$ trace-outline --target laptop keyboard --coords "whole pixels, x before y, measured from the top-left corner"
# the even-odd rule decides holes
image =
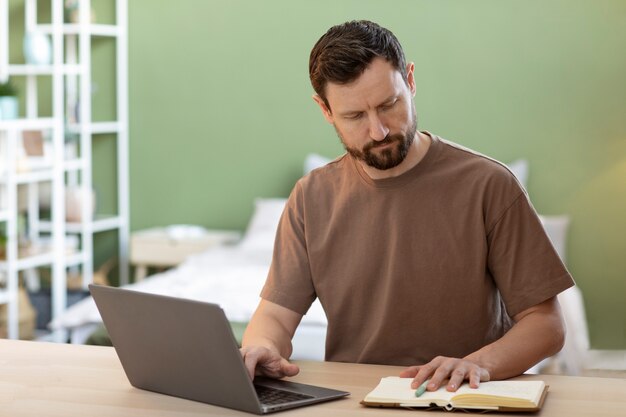
[[[266,405],[274,405],[286,403],[301,400],[308,399],[313,397],[309,395],[301,394],[287,391],[269,387],[257,385],[255,385],[256,392],[260,402]]]

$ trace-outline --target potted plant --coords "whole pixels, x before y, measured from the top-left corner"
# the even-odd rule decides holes
[[[18,108],[19,106],[17,94],[17,89],[9,82],[4,83],[0,83],[0,120],[9,120],[18,118]]]

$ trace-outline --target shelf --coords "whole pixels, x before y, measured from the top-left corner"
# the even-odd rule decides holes
[[[55,262],[55,258],[52,252],[49,251],[44,253],[19,258],[17,262],[17,270],[19,271],[44,266],[51,265]],[[83,259],[83,253],[79,251],[71,253],[66,256],[66,267],[82,265]],[[7,270],[8,267],[6,259],[5,260],[0,261],[0,270]]]
[[[78,266],[82,264],[83,262],[83,253],[81,252],[77,252],[66,257],[66,267]]]
[[[15,76],[42,75],[53,75],[55,71],[53,65],[23,65],[16,64],[8,66],[8,74]],[[60,72],[64,74],[80,74],[83,68],[79,65],[66,64],[60,67]]]
[[[64,164],[64,169],[67,171],[78,171],[87,167],[86,161],[83,159],[72,159],[70,160],[66,160]]]
[[[4,120],[0,120],[0,130],[15,130],[19,131],[34,130],[40,130],[53,129],[55,126],[55,120],[52,118],[38,118],[36,119],[24,119]]]
[[[42,170],[20,173],[16,174],[16,184],[29,184],[33,183],[42,182],[52,181],[54,176],[54,171],[49,169],[47,170]],[[4,178],[6,181],[6,176]]]
[[[120,217],[116,216],[108,215],[98,215],[94,220],[93,225],[93,230],[95,233],[118,229],[122,223]],[[81,229],[81,225],[78,223],[68,223],[66,231],[70,233],[80,233]]]
[[[81,27],[89,35],[93,36],[112,37],[116,37],[120,35],[120,30],[117,26],[100,24],[89,24],[85,25],[75,24],[63,24],[62,26],[64,35],[79,35],[81,32]],[[52,34],[54,30],[54,26],[50,24],[40,24],[36,28],[43,33],[48,34]]]
[[[84,128],[88,133],[93,134],[101,134],[118,133],[121,129],[120,123],[116,122],[96,122],[89,124],[85,124]],[[68,125],[67,128],[67,132],[75,134],[81,134],[81,127],[78,125]]]
[[[120,227],[122,223],[120,217],[111,215],[96,215],[96,218],[93,220],[91,229],[95,233],[112,230],[114,230]],[[65,223],[65,233],[78,234],[82,233],[82,227],[80,223]],[[52,228],[52,223],[49,221],[40,221],[40,230],[46,232],[51,232]]]
[[[54,171],[50,169],[41,170],[19,173],[15,175],[15,182],[18,184],[29,184],[41,182],[45,182],[52,181],[54,177]],[[6,172],[0,175],[0,184],[6,184],[8,180]]]
[[[41,254],[23,257],[18,259],[17,262],[16,269],[19,271],[53,264],[55,259],[52,252],[47,252]],[[2,260],[4,261],[0,261],[0,270],[8,270],[7,260]]]
[[[11,297],[9,295],[7,290],[5,289],[0,289],[0,305],[3,304],[5,304],[9,302]]]
[[[22,61],[9,62],[4,46],[0,44],[0,75],[3,79],[8,76],[24,82],[20,108],[28,110],[25,114],[36,115],[42,104],[51,108],[45,113],[47,117],[0,120],[0,143],[6,155],[0,155],[0,189],[4,201],[11,197],[11,206],[5,201],[0,208],[0,225],[12,233],[6,244],[12,249],[19,244],[14,228],[18,216],[17,206],[21,201],[13,196],[26,190],[26,224],[32,226],[31,246],[19,248],[10,261],[0,258],[0,272],[4,270],[9,288],[17,287],[20,278],[17,271],[35,268],[50,269],[50,278],[56,285],[65,284],[68,268],[79,267],[85,283],[91,282],[93,275],[93,260],[96,249],[94,234],[112,230],[118,235],[120,283],[128,282],[128,142],[128,35],[127,0],[115,0],[115,23],[99,24],[91,23],[88,16],[78,24],[63,22],[63,1],[45,2],[52,19],[40,24],[37,20],[37,1],[25,0],[23,10],[14,17],[9,2],[0,0],[0,40],[7,41],[14,18],[25,18],[26,26],[49,38],[55,60],[44,65],[27,64]],[[93,148],[88,141],[109,138],[95,135],[112,135],[115,139],[115,180],[118,208],[113,215],[84,216],[84,221],[72,223],[65,221],[64,202],[68,188],[77,187],[82,190],[93,190]],[[105,88],[110,89],[117,113],[103,121],[94,122],[92,105],[85,105],[93,97],[90,80],[99,72],[107,73]],[[47,148],[42,158],[30,156],[21,151],[24,131],[41,131]],[[15,311],[17,300],[13,293],[8,297],[0,286],[0,301],[8,302],[7,333],[9,338],[19,337],[18,318]],[[99,55],[95,48],[102,49],[107,61],[105,68],[94,68],[93,55]],[[50,183],[50,197],[33,186],[44,181]],[[58,315],[67,305],[56,305],[62,300],[53,300],[53,312]],[[64,341],[63,332],[54,332],[52,340]],[[69,116],[75,115],[78,106],[82,117],[77,121]],[[40,81],[51,84],[51,88],[39,89]],[[61,45],[62,56],[54,56]],[[54,246],[64,240],[63,248]],[[80,9],[86,13],[88,7]]]

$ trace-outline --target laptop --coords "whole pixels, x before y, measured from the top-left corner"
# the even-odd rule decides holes
[[[250,380],[229,323],[222,309],[216,304],[103,286],[88,285],[127,377],[133,386],[142,389],[210,404],[258,414],[263,414],[341,398],[350,394],[346,392],[282,380],[255,377],[254,382]]]

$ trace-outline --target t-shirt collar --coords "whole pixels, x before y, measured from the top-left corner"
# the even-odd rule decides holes
[[[441,148],[441,142],[439,137],[427,131],[419,131],[422,133],[428,135],[431,139],[431,143],[427,152],[422,159],[413,167],[407,171],[397,176],[393,177],[378,179],[372,179],[365,171],[359,162],[354,158],[350,156],[353,166],[361,179],[370,186],[380,188],[399,187],[411,181],[416,178],[433,163]]]

